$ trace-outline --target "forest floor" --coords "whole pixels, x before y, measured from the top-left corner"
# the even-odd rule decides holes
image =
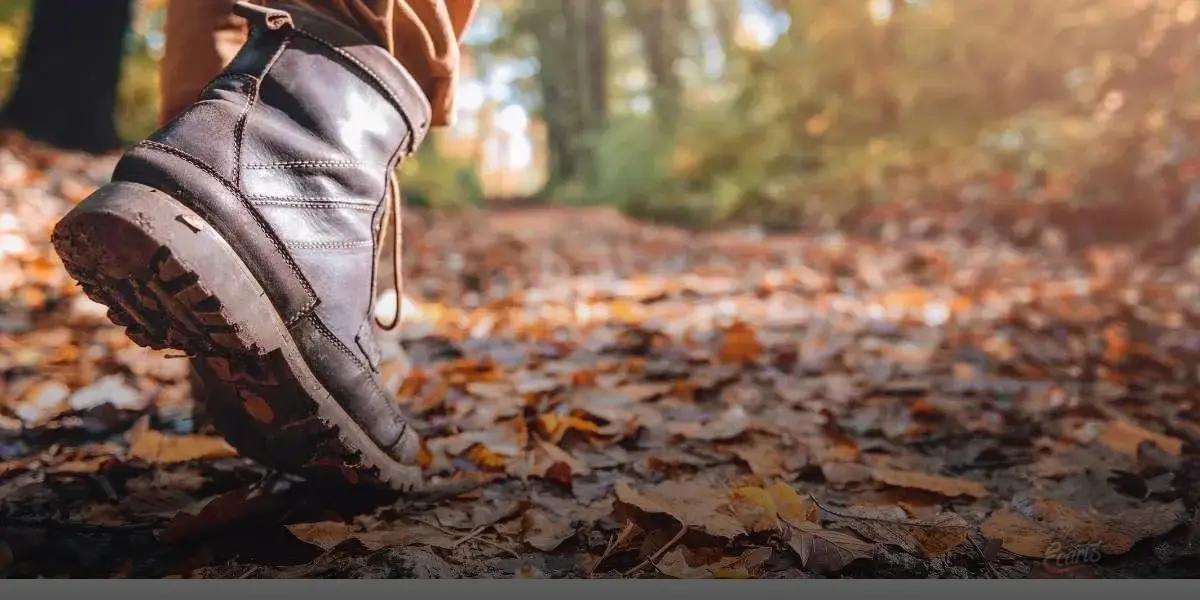
[[[398,499],[367,498],[314,487],[244,460],[193,416],[187,361],[134,346],[67,279],[47,242],[53,221],[107,178],[114,161],[9,144],[0,150],[0,575],[130,577],[1018,577],[1200,576],[1200,252],[1149,253],[1147,244],[1080,245],[1034,208],[1012,228],[975,211],[910,211],[853,235],[830,227],[787,236],[740,230],[699,233],[631,221],[609,210],[555,208],[450,214],[410,214],[406,223],[407,317],[402,336],[389,338],[385,376],[425,438],[421,459],[432,485],[426,492]]]

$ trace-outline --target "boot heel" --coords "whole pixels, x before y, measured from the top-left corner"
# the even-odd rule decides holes
[[[355,484],[406,492],[421,485],[420,467],[397,463],[349,416],[307,366],[282,319],[256,278],[223,237],[197,213],[166,193],[132,182],[113,182],[96,191],[55,225],[52,241],[67,270],[90,298],[109,307],[108,317],[140,345],[157,349],[172,348],[193,356],[192,365],[206,385],[200,401],[228,440],[245,456],[331,484]]]
[[[135,343],[156,349],[173,348],[192,355],[219,354],[263,354],[280,346],[263,324],[271,322],[270,305],[262,300],[262,289],[226,241],[196,213],[167,194],[145,185],[118,181],[99,188],[57,224],[51,240],[68,271],[91,299],[109,307],[108,317],[123,328]]]

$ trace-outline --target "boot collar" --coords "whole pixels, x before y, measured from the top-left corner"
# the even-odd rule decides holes
[[[426,94],[405,67],[390,53],[378,44],[370,41],[358,32],[308,7],[288,2],[275,2],[269,8],[241,0],[235,4],[234,13],[247,19],[252,28],[281,33],[292,32],[306,37],[325,46],[363,74],[388,97],[406,121],[410,133],[404,145],[404,154],[411,154],[419,147],[430,128],[432,109]]]

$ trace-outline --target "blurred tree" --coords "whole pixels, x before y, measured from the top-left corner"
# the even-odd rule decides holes
[[[649,73],[652,87],[650,92],[654,113],[659,124],[668,132],[674,129],[680,117],[683,100],[683,82],[679,72],[679,63],[683,57],[685,37],[690,26],[689,0],[659,0],[652,2],[637,0],[625,0],[626,15],[630,25],[639,35],[644,63]]]
[[[92,151],[108,150],[121,145],[113,122],[125,38],[132,16],[131,0],[38,0],[34,5],[30,27],[21,58],[17,84],[0,117],[5,125],[22,131],[33,138],[62,147]]]
[[[531,32],[536,43],[536,54],[539,64],[537,79],[541,95],[541,114],[547,126],[547,140],[549,156],[547,191],[565,184],[583,184],[595,178],[593,139],[607,124],[609,71],[607,26],[604,0],[540,0],[523,7],[517,27]]]

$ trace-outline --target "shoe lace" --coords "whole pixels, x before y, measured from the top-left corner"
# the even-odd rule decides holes
[[[380,226],[380,242],[376,250],[372,272],[378,274],[384,255],[385,244],[384,239],[390,227],[392,242],[392,288],[395,294],[395,304],[389,321],[380,320],[378,313],[373,311],[376,324],[385,331],[393,331],[401,322],[402,302],[402,249],[401,196],[399,184],[396,176],[393,172],[389,177],[389,191]],[[373,298],[378,299],[378,278],[374,277],[372,286]]]

